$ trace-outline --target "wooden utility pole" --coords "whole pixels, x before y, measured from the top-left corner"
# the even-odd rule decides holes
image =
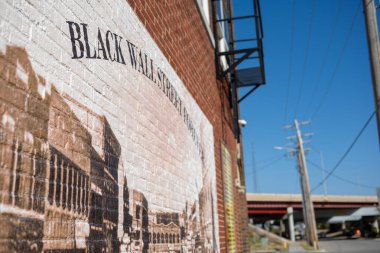
[[[379,144],[380,146],[380,54],[379,39],[377,22],[376,11],[374,0],[363,0],[363,6],[365,17],[366,28],[367,40],[369,52],[371,67],[371,74],[372,78],[375,101],[375,107],[377,119],[377,126],[378,132]]]
[[[298,142],[297,146],[298,154],[299,169],[301,184],[303,203],[303,212],[305,221],[306,231],[306,237],[308,244],[312,246],[316,249],[318,249],[318,238],[317,234],[315,217],[313,204],[311,200],[310,193],[309,181],[305,156],[303,145],[302,136],[299,128],[299,124],[297,120],[295,120],[294,125],[296,129],[296,133]]]

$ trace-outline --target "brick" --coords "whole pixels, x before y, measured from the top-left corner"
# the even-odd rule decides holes
[[[214,52],[194,1],[152,1],[128,0],[92,2],[71,0],[67,1],[47,1],[41,2],[7,1],[1,11],[0,36],[1,52],[0,67],[1,71],[0,108],[11,114],[18,121],[16,134],[24,135],[23,131],[31,133],[39,149],[48,142],[47,152],[52,153],[55,147],[60,156],[69,160],[93,181],[79,187],[97,194],[102,191],[105,198],[112,197],[112,203],[119,205],[118,209],[90,202],[90,210],[121,210],[124,199],[120,199],[123,195],[122,177],[126,177],[128,187],[144,194],[149,204],[149,211],[181,213],[198,199],[201,186],[203,165],[198,156],[194,143],[182,117],[157,85],[131,67],[125,40],[123,54],[127,65],[96,59],[72,59],[67,20],[88,23],[92,42],[96,38],[98,26],[102,32],[110,30],[135,44],[152,59],[163,70],[183,101],[206,151],[206,165],[212,175],[216,201],[218,230],[216,230],[220,252],[226,252],[226,240],[222,176],[222,163],[220,157],[221,142],[225,142],[231,154],[231,161],[236,161],[236,141],[233,136],[231,111],[227,102],[220,95],[221,82],[215,78]],[[47,230],[53,239],[48,244],[51,249],[65,244],[65,239],[71,238],[68,232],[73,226],[74,215],[85,223],[94,218],[89,213],[78,216],[72,212],[53,205],[39,214],[48,221]],[[39,95],[36,82],[32,82],[27,93],[16,73],[7,70],[18,61],[30,63],[25,71],[32,80],[37,74],[46,80],[42,85],[51,84],[52,90],[43,101]],[[103,179],[107,175],[106,166],[115,166],[117,193],[106,192],[112,188],[104,188],[104,184],[113,185],[112,179]],[[245,224],[244,208],[237,208],[236,228]],[[48,173],[55,172],[49,155],[44,155],[40,163],[48,165]],[[244,232],[237,232],[239,252],[244,252]],[[28,161],[20,164],[26,176],[31,174]],[[15,55],[16,59],[8,59],[8,49],[26,53]],[[245,205],[244,197],[235,192],[237,206]],[[31,177],[23,177],[22,183],[25,187],[33,185]],[[236,163],[232,162],[233,180],[236,174]],[[12,155],[12,146],[8,144],[6,151]],[[25,95],[30,103],[25,111]],[[12,164],[8,155],[3,163]],[[47,192],[54,188],[54,184],[48,184]],[[118,216],[121,221],[125,214],[119,211]],[[1,196],[12,194],[2,190]],[[25,150],[30,150],[33,146],[25,145]],[[24,203],[30,203],[26,193]],[[114,224],[123,230],[124,224]],[[134,200],[130,197],[131,209]],[[10,180],[11,174],[4,174]],[[58,175],[51,177],[58,180]],[[56,183],[62,186],[66,183]]]

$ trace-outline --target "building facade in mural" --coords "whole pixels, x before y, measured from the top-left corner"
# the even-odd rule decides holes
[[[150,209],[149,204],[143,193],[128,188],[127,179],[119,168],[121,147],[105,117],[96,114],[78,102],[66,97],[77,109],[86,114],[86,118],[98,127],[93,130],[97,139],[93,139],[88,126],[81,123],[65,100],[52,85],[50,94],[45,93],[43,100],[38,92],[38,85],[46,85],[43,78],[35,73],[25,50],[14,46],[7,46],[6,53],[1,55],[1,74],[8,77],[9,82],[1,84],[4,90],[15,85],[19,88],[19,101],[36,111],[23,110],[15,105],[7,104],[15,101],[4,101],[3,106],[5,110],[1,132],[0,160],[2,176],[1,215],[0,224],[7,233],[0,246],[2,252],[64,252],[68,251],[85,252],[211,252],[210,245],[205,243],[206,228],[199,223],[212,219],[204,212],[209,208],[210,192],[199,192],[200,196],[189,209],[185,202],[183,212],[161,212]],[[26,72],[24,81],[17,73],[22,70]],[[122,187],[124,197],[119,202],[119,191]],[[122,226],[123,234],[118,235],[118,226]],[[119,212],[121,208],[124,216],[121,221]]]
[[[0,5],[1,24],[0,29],[0,228],[0,252],[92,253],[129,252],[149,253],[153,252],[202,253],[227,252],[225,237],[235,225],[229,211],[227,227],[224,206],[226,200],[232,210],[239,201],[229,202],[235,195],[233,185],[224,188],[222,178],[221,142],[225,140],[224,150],[231,153],[229,179],[234,180],[234,152],[237,144],[231,129],[231,117],[224,92],[216,78],[212,59],[214,52],[199,7],[199,1],[169,2],[151,1],[150,5],[159,5],[149,22],[144,19],[134,0],[100,1],[73,0],[70,4],[63,1],[17,1],[5,0]],[[198,36],[193,47],[205,49],[206,57],[194,52],[188,43],[178,50],[166,49],[164,41],[171,36]],[[159,15],[164,5],[170,5],[166,12],[188,14],[192,24],[160,20],[160,27],[150,28],[157,15],[170,19],[173,15]],[[158,38],[154,32],[162,30],[165,35]],[[190,33],[180,33],[183,24]],[[169,54],[178,52],[183,56],[173,57]],[[223,194],[228,187],[228,201]],[[204,90],[200,89],[200,84],[206,84]],[[242,235],[236,230],[236,238]]]

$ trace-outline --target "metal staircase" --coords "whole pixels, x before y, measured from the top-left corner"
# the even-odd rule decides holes
[[[226,80],[228,87],[230,104],[233,111],[235,137],[239,140],[240,136],[240,128],[238,123],[239,117],[239,104],[259,87],[266,83],[265,76],[263,47],[262,43],[263,37],[263,32],[259,0],[252,0],[253,15],[233,16],[233,0],[212,0],[213,25],[214,33],[215,45],[216,65],[218,78]],[[252,37],[239,38],[240,34],[236,35],[234,30],[236,26],[240,26],[242,21],[252,21],[250,28],[253,33]]]

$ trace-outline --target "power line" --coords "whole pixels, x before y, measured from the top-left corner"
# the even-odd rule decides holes
[[[340,0],[338,3],[336,12],[334,16],[335,18],[331,27],[331,30],[329,34],[329,38],[327,46],[325,51],[324,58],[319,68],[318,69],[316,77],[317,78],[315,84],[313,88],[312,95],[310,102],[307,107],[305,113],[307,115],[311,107],[314,103],[315,99],[315,95],[317,91],[320,86],[319,84],[321,80],[322,75],[324,72],[327,64],[328,56],[330,52],[334,36],[336,34],[336,30],[338,26],[338,22],[340,18],[341,14],[341,7],[342,3]]]
[[[257,170],[258,171],[256,172],[261,171],[276,164],[285,157],[283,156],[280,157],[273,161],[261,167]]]
[[[327,84],[327,88],[315,110],[311,117],[313,120],[318,113],[327,96],[331,89],[334,80],[338,70],[341,63],[349,41],[351,37],[352,32],[355,25],[355,22],[360,10],[361,3],[362,2],[358,1],[358,5],[350,26],[349,30],[345,38],[345,40],[341,51],[339,55],[338,60],[334,68],[333,73]]]
[[[337,179],[350,184],[353,185],[365,188],[374,189],[376,189],[376,187],[362,184],[360,184],[345,178],[334,174],[331,175],[331,176]],[[313,162],[309,160],[307,160],[309,164],[310,164],[314,167],[326,172],[328,172],[328,171],[320,167],[320,166]]]
[[[277,155],[276,155],[262,159],[256,161],[256,164],[263,164],[270,163],[275,160],[277,160],[277,159],[282,157],[282,154],[281,156]]]
[[[293,57],[294,44],[294,40],[295,34],[294,36],[295,30],[295,16],[296,18],[295,11],[295,0],[293,0],[292,3],[291,23],[291,33],[290,50],[289,48],[290,55],[289,59],[288,78],[286,96],[285,106],[284,117],[284,123],[287,122],[288,107],[289,101],[289,97],[291,82],[292,77]]]
[[[312,28],[313,22],[316,10],[316,5],[317,1],[314,0],[312,4],[312,8],[309,26],[308,27],[308,34],[305,51],[305,55],[301,77],[301,81],[300,88],[298,94],[298,96],[296,102],[295,114],[294,118],[297,118],[298,107],[300,102],[301,96],[303,92],[304,82],[307,66],[309,56],[310,40],[311,42]]]
[[[285,157],[283,156],[279,156],[281,157],[276,157],[278,158],[272,161],[257,169],[256,168],[256,173],[262,171],[267,168],[272,166],[276,164]],[[253,173],[253,172],[249,173],[248,172],[247,176],[250,175],[254,174]]]
[[[367,127],[374,116],[375,115],[375,111],[374,111],[364,125],[355,138],[351,144],[343,155],[339,160],[332,170],[331,170],[325,178],[313,188],[312,188],[311,192],[312,192],[321,186],[334,172],[340,165],[352,149],[364,131]]]

